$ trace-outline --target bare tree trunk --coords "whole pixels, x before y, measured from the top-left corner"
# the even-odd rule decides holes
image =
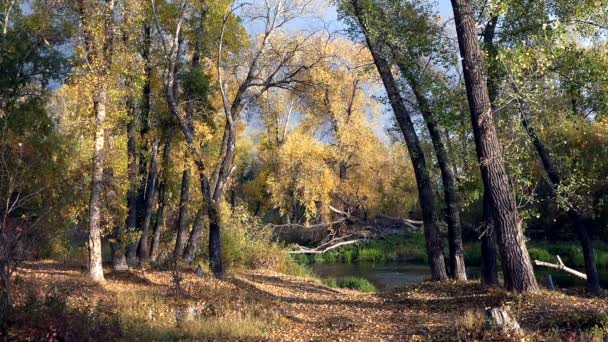
[[[188,215],[187,206],[189,198],[190,174],[190,170],[188,166],[185,167],[187,168],[183,170],[182,177],[180,200],[179,214],[177,224],[177,231],[176,244],[174,252],[174,258],[177,260],[181,258],[184,252],[186,240],[187,219]]]
[[[153,208],[154,200],[156,193],[157,167],[157,160],[159,141],[153,142],[150,169],[146,189],[146,194],[145,209],[143,221],[143,231],[139,246],[139,263],[140,267],[144,267],[148,258],[148,247],[149,229]]]
[[[498,285],[497,257],[496,242],[496,235],[493,226],[493,222],[491,205],[487,193],[484,192],[483,203],[483,215],[481,245],[481,281],[483,285],[494,286]]]
[[[209,205],[207,214],[209,218],[209,254],[211,270],[213,271],[215,278],[219,279],[223,279],[223,267],[221,251],[221,225],[219,213],[219,208],[214,202],[213,205]]]
[[[162,172],[160,178],[160,183],[158,191],[158,204],[157,215],[154,227],[150,256],[152,262],[156,262],[158,252],[160,236],[160,232],[164,224],[165,195],[170,161],[170,156],[173,139],[173,133],[174,127],[170,126],[167,130],[165,144],[163,154]]]
[[[464,250],[462,240],[460,214],[456,184],[456,178],[446,149],[439,129],[437,121],[429,103],[414,75],[411,75],[406,66],[400,64],[400,69],[407,80],[413,92],[420,110],[427,126],[434,148],[441,174],[444,192],[445,209],[446,219],[448,227],[449,247],[449,256],[450,274],[454,279],[463,280],[467,280],[464,258]]]
[[[135,121],[134,108],[132,108],[130,114],[130,120],[127,127],[128,142],[127,143],[128,167],[128,172],[129,188],[127,194],[127,217],[126,222],[127,230],[132,231],[136,229],[137,225],[138,180],[137,177],[137,158],[136,135],[136,125]],[[127,248],[127,260],[129,264],[134,265],[137,260],[136,250],[137,242],[131,242]]]
[[[195,218],[189,239],[184,251],[183,258],[186,262],[191,263],[194,259],[198,250],[204,227],[204,219],[205,213],[202,207],[197,213]]]
[[[95,97],[94,103],[94,107],[96,119],[95,128],[95,147],[93,159],[92,181],[89,210],[89,238],[88,242],[89,256],[89,274],[93,280],[101,282],[105,280],[103,272],[101,245],[101,214],[103,183],[103,179],[105,134],[104,125],[106,114],[106,108],[107,92],[105,83],[102,81]]]
[[[365,34],[367,43],[389,98],[390,103],[405,139],[416,176],[420,204],[422,211],[427,252],[431,271],[432,280],[447,280],[447,274],[445,266],[442,242],[435,218],[432,187],[423,152],[413,124],[408,111],[403,103],[398,86],[392,74],[390,65],[382,55],[376,41],[371,36],[365,23],[365,14],[360,0],[351,0],[360,26]]]
[[[502,149],[499,142],[493,118],[486,80],[484,74],[482,57],[477,38],[477,26],[471,9],[467,0],[451,0],[454,13],[466,87],[476,145],[476,149],[484,185],[494,212],[494,226],[496,231],[505,279],[505,285],[508,290],[514,290],[520,292],[525,292],[538,290],[538,286],[535,278],[531,261],[524,240],[517,208],[502,157]]]

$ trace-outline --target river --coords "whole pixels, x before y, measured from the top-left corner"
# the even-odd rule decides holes
[[[326,263],[316,263],[311,265],[312,270],[315,275],[321,278],[337,278],[352,277],[365,278],[380,290],[393,288],[405,285],[418,283],[431,278],[428,266],[420,264],[402,262],[376,263],[359,262],[348,264],[336,263],[332,264]],[[576,286],[584,286],[585,282],[568,274],[561,271],[544,268],[536,268],[535,271],[538,281],[543,284],[545,283],[546,274],[551,274],[556,287],[566,288]],[[468,267],[467,272],[469,279],[478,279],[480,274],[479,267]],[[603,286],[608,285],[608,273],[604,270],[600,270]]]

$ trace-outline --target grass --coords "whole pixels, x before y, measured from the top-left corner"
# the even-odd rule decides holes
[[[375,286],[366,279],[364,278],[348,277],[343,278],[331,278],[323,279],[322,282],[327,286],[333,288],[346,288],[366,293],[376,292]]]
[[[424,237],[422,233],[406,235],[397,234],[387,236],[380,240],[369,241],[354,245],[350,245],[334,250],[329,251],[323,254],[307,255],[302,254],[293,256],[296,261],[301,264],[324,263],[339,263],[370,262],[379,263],[393,261],[405,260],[423,263],[427,262]]]

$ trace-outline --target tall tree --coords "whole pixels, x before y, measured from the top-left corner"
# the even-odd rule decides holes
[[[96,281],[104,281],[101,250],[101,214],[103,182],[105,132],[104,124],[106,116],[106,107],[108,99],[108,92],[107,77],[113,60],[114,34],[114,14],[115,0],[105,1],[79,0],[80,20],[82,24],[85,59],[90,67],[89,71],[96,85],[93,96],[93,104],[95,119],[95,146],[93,159],[91,193],[89,208],[89,239],[88,243],[89,255],[89,276]]]
[[[493,220],[496,231],[505,280],[505,288],[521,292],[536,291],[538,287],[529,255],[525,243],[520,219],[502,157],[502,150],[495,128],[485,75],[483,68],[483,61],[477,37],[477,25],[471,8],[467,0],[451,0],[454,13],[456,27],[461,55],[466,88],[476,145],[476,149],[485,190],[487,191],[491,206],[494,211]]]
[[[360,28],[364,35],[379,74],[382,80],[395,116],[405,139],[415,172],[424,225],[427,252],[431,270],[431,276],[433,280],[441,280],[448,279],[444,261],[443,246],[434,211],[434,204],[432,186],[423,151],[409,112],[404,103],[398,86],[392,73],[391,66],[382,50],[387,48],[380,43],[386,38],[374,34],[367,22],[372,4],[368,1],[358,0],[351,0],[352,12]]]

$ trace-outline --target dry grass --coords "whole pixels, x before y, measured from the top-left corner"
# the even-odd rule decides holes
[[[53,262],[38,262],[24,265],[18,272],[16,280],[18,295],[11,337],[15,340],[267,340],[307,341],[312,340],[443,340],[447,341],[520,340],[487,328],[483,314],[486,307],[507,306],[524,330],[527,340],[550,341],[568,340],[577,341],[600,341],[608,336],[608,318],[602,311],[608,309],[607,298],[588,297],[579,293],[541,292],[525,296],[516,295],[497,289],[488,289],[475,282],[460,282],[424,283],[373,294],[364,294],[356,291],[328,288],[316,280],[283,275],[270,271],[247,271],[229,276],[223,281],[196,277],[191,270],[184,270],[181,294],[175,291],[171,271],[108,273],[106,284],[100,285],[88,281],[84,270]]]

